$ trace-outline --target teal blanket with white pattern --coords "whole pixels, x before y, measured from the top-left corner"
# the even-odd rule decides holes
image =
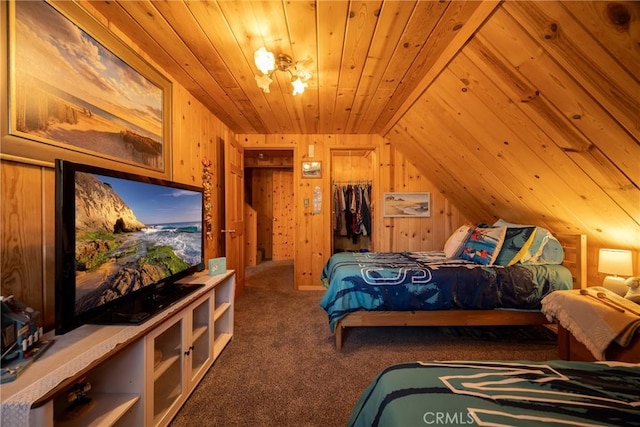
[[[506,309],[539,310],[542,298],[552,291],[572,289],[572,277],[570,271],[562,265],[540,265],[486,266],[459,259],[446,259],[443,252],[361,253],[335,253],[325,264],[321,277],[327,289],[319,304],[328,313],[330,329],[333,333],[337,321],[351,312],[362,310],[400,311],[466,309]]]
[[[640,426],[640,365],[615,362],[579,362],[557,361],[541,362],[513,361],[432,361],[408,363],[390,366],[378,374],[364,391],[353,409],[348,423],[348,427],[363,427],[443,425],[534,426]]]

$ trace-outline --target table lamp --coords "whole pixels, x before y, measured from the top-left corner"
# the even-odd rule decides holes
[[[627,290],[625,283],[625,278],[620,276],[633,276],[632,258],[632,254],[630,250],[609,249],[600,249],[599,254],[598,271],[607,275],[604,280],[602,286],[620,295],[624,296]]]

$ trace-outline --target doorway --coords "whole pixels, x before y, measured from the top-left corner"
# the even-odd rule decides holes
[[[266,261],[294,260],[295,236],[293,169],[293,150],[245,149],[245,188],[247,211],[247,246],[247,266],[254,266]]]
[[[371,207],[373,178],[374,156],[374,151],[366,149],[331,149],[331,184],[332,194],[331,201],[332,223],[332,253],[343,252],[372,251],[372,219],[373,211]]]

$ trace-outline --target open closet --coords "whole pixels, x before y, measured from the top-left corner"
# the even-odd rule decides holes
[[[373,230],[372,190],[373,180],[373,150],[333,149],[331,153],[331,205],[332,219],[331,223],[332,245],[333,253],[349,251],[372,251],[371,239]]]

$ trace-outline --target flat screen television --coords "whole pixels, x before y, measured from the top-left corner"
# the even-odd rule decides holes
[[[203,193],[201,188],[149,177],[56,159],[55,172],[55,220],[56,267],[55,284],[56,334],[63,334],[85,323],[128,324],[139,324],[198,288],[175,282],[204,268],[203,209]]]

